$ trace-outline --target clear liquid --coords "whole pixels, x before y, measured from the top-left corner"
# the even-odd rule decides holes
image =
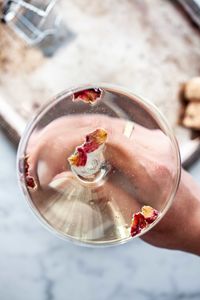
[[[73,91],[59,97],[41,113],[38,119],[25,138],[26,142],[20,158],[28,157],[28,174],[34,179],[35,188],[28,186],[26,181],[27,171],[23,163],[20,169],[20,176],[25,191],[35,210],[39,213],[43,220],[62,235],[84,243],[97,244],[103,244],[123,241],[130,238],[130,230],[132,215],[140,210],[143,205],[150,205],[161,213],[169,201],[176,173],[176,158],[173,146],[159,118],[147,107],[135,97],[109,88],[104,88],[101,98],[92,104],[86,103],[81,100],[73,101]],[[68,158],[79,145],[83,143],[86,135],[99,128],[104,128],[109,134],[103,151],[103,162],[97,173],[88,179],[76,174],[69,163]],[[166,161],[167,168],[163,167]]]

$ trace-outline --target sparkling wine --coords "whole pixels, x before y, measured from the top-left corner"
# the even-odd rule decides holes
[[[179,152],[174,137],[160,113],[149,103],[130,93],[119,88],[107,85],[103,86],[86,86],[61,93],[39,112],[38,116],[31,121],[21,141],[18,153],[19,167],[19,176],[25,194],[34,211],[48,226],[62,236],[72,240],[90,244],[113,244],[125,241],[144,233],[155,225],[163,215],[169,206],[175,194],[178,185],[180,170]]]

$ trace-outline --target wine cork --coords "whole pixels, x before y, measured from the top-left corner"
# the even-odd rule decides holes
[[[183,125],[190,128],[195,129],[200,129],[200,102],[192,102],[188,104],[185,111],[185,115],[183,119]]]
[[[184,95],[187,100],[192,101],[200,101],[200,77],[195,77],[193,78],[186,83],[185,88]]]

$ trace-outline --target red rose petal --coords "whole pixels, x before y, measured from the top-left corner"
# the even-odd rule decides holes
[[[37,187],[36,183],[33,177],[28,175],[25,177],[26,184],[29,188],[34,189]]]
[[[81,166],[85,166],[87,161],[87,155],[83,148],[82,147],[78,147],[76,150],[75,154],[72,154],[68,159],[69,163],[73,166],[73,165],[78,167]]]
[[[100,145],[104,144],[107,138],[107,134],[106,130],[99,128],[101,129],[97,129],[86,136],[85,141],[85,143],[76,148],[76,149],[75,153],[71,155],[68,159],[69,163],[73,166],[73,165],[78,167],[81,166],[85,166],[87,162],[87,154],[92,152],[99,148],[101,146]]]
[[[36,181],[35,180],[33,176],[31,176],[29,170],[30,166],[28,162],[29,157],[28,155],[26,156],[22,159],[19,162],[19,169],[20,173],[24,174],[21,176],[23,177],[28,188],[32,189],[36,189],[37,187]]]
[[[147,226],[147,224],[143,215],[141,212],[138,212],[133,215],[131,227],[131,236],[133,237],[141,232],[141,230]]]
[[[134,214],[132,220],[130,233],[132,237],[133,237],[141,232],[142,229],[147,227],[150,224],[155,221],[158,216],[159,216],[159,212],[155,209],[150,206],[143,206],[140,212]]]
[[[107,138],[108,133],[107,132],[105,129],[101,128],[97,129],[86,136],[86,143],[93,142],[95,142],[99,144],[99,145],[105,143]]]
[[[22,174],[23,172],[27,175],[29,171],[29,167],[28,158],[30,157],[26,156],[25,157],[24,159],[21,159],[20,163],[20,167]]]
[[[77,166],[85,166],[87,161],[87,156],[83,148],[79,147],[78,149],[77,147],[77,153],[78,151],[79,158]]]
[[[85,152],[85,153],[89,153],[95,151],[97,148],[98,150],[99,145],[100,144],[98,144],[94,141],[88,143],[84,143],[83,148]]]
[[[82,101],[86,103],[90,103],[90,104],[94,103],[101,98],[102,92],[103,91],[99,88],[93,88],[89,89],[76,92],[73,95],[73,101]]]
[[[150,206],[143,206],[142,209],[142,213],[144,216],[147,223],[150,224],[155,221],[159,214],[159,212],[155,209]]]

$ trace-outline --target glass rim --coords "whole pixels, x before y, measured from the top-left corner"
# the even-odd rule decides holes
[[[18,183],[20,188],[23,193],[27,203],[33,213],[44,227],[49,231],[58,237],[66,241],[69,241],[75,244],[83,246],[95,248],[102,247],[106,247],[118,245],[126,243],[131,240],[144,235],[148,232],[155,226],[159,223],[160,220],[164,217],[171,205],[175,197],[179,185],[181,174],[181,160],[179,148],[177,140],[175,136],[171,127],[165,117],[159,109],[150,101],[136,94],[129,89],[118,85],[106,83],[95,83],[93,84],[84,84],[77,86],[73,86],[58,93],[38,109],[34,116],[29,120],[20,140],[18,148],[16,161],[17,165],[17,173]],[[34,204],[27,190],[23,185],[20,180],[20,175],[18,169],[18,163],[21,158],[22,149],[24,149],[27,144],[27,138],[34,128],[38,120],[53,106],[57,103],[61,101],[63,98],[83,89],[89,89],[91,88],[99,88],[116,91],[134,99],[138,103],[143,105],[148,112],[153,112],[153,116],[157,122],[161,127],[170,139],[170,141],[175,152],[176,166],[176,172],[173,186],[166,205],[162,210],[162,213],[158,217],[153,223],[149,225],[145,232],[141,232],[134,237],[131,236],[120,240],[100,241],[87,241],[81,240],[75,237],[70,236],[55,228],[46,220],[44,216],[42,216],[37,208]]]

